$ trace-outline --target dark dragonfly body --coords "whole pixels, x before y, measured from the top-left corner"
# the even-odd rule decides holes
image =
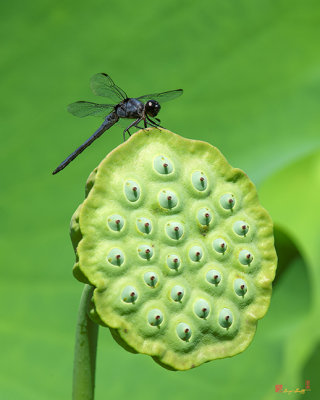
[[[143,122],[144,129],[148,126],[161,127],[159,118],[155,118],[158,114],[161,107],[160,103],[171,100],[182,95],[183,90],[179,89],[161,93],[157,93],[141,96],[137,98],[129,98],[123,90],[114,84],[111,78],[107,74],[101,73],[93,76],[91,80],[91,89],[95,95],[107,97],[114,101],[114,104],[100,104],[84,101],[80,101],[73,103],[68,106],[68,111],[74,115],[79,117],[92,116],[103,116],[105,120],[92,136],[87,139],[84,143],[65,159],[53,172],[54,175],[63,169],[82,152],[95,140],[119,121],[120,118],[132,119],[134,120],[123,132],[123,136],[124,142],[126,132],[130,135],[129,129],[134,127],[141,128],[138,123]]]

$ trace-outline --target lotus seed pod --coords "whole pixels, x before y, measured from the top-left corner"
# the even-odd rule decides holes
[[[144,234],[150,234],[152,230],[152,224],[150,220],[146,218],[138,218],[136,222],[137,227],[140,232]]]
[[[148,314],[148,321],[151,326],[158,326],[162,323],[163,319],[163,314],[160,310],[156,309],[152,309]]]
[[[123,291],[121,297],[124,302],[129,303],[133,303],[137,300],[138,296],[136,289],[132,286],[126,286]]]
[[[114,231],[121,231],[124,225],[124,218],[121,216],[117,214],[108,217],[108,227]]]
[[[246,282],[242,279],[239,278],[234,281],[234,289],[237,295],[240,296],[244,296],[247,292],[247,287]]]
[[[178,197],[177,196],[173,191],[169,190],[162,190],[159,194],[159,203],[161,207],[167,209],[171,209],[177,206],[178,201]]]
[[[227,249],[227,244],[224,239],[219,238],[214,240],[213,245],[214,250],[219,253],[224,254]]]
[[[195,261],[193,262],[198,262],[202,259],[203,255],[203,249],[199,246],[194,246],[190,248],[189,252],[189,256],[190,260]]]
[[[166,230],[167,236],[171,238],[171,239],[178,240],[181,238],[184,232],[184,229],[182,224],[178,222],[168,222],[166,225]]]
[[[257,323],[265,314],[268,309],[276,266],[272,223],[268,214],[259,204],[255,187],[241,170],[232,168],[216,148],[205,142],[186,139],[162,129],[145,129],[136,133],[109,154],[90,176],[86,192],[86,198],[74,214],[71,224],[71,235],[76,255],[74,274],[77,279],[94,286],[91,316],[104,326],[108,326],[115,340],[127,350],[148,354],[161,365],[170,369],[187,370],[208,361],[235,355],[243,351],[253,339]]]
[[[153,257],[153,250],[151,246],[145,245],[140,245],[138,249],[139,256],[144,259],[149,260]]]
[[[158,281],[158,277],[156,273],[152,272],[148,272],[144,274],[144,279],[147,285],[149,285],[151,287],[155,287],[157,285]]]
[[[233,316],[232,311],[226,308],[224,308],[220,311],[219,316],[219,321],[220,325],[224,328],[228,328],[232,325],[233,321]]]
[[[154,160],[154,168],[159,174],[163,174],[167,175],[172,173],[173,169],[173,165],[171,161],[167,157],[160,155],[162,156],[157,156]]]
[[[176,329],[178,335],[181,340],[188,341],[190,338],[192,333],[189,325],[185,323],[179,323]]]
[[[247,250],[242,250],[239,254],[239,260],[241,264],[246,265],[251,265],[249,264],[253,261],[253,257],[252,253]]]
[[[204,300],[202,299],[198,299],[200,300],[197,300],[194,306],[194,311],[196,315],[200,318],[201,318],[205,319],[208,315],[210,311],[210,307],[208,303]]]
[[[170,269],[177,270],[180,266],[181,262],[180,258],[176,255],[168,255],[167,260],[167,264]]]
[[[208,226],[210,223],[212,219],[212,212],[207,208],[202,208],[198,211],[197,218],[200,224],[204,226]]]
[[[212,284],[218,285],[220,283],[221,279],[221,273],[219,271],[215,270],[211,270],[207,272],[206,277],[207,281]]]
[[[233,210],[233,209],[235,205],[235,198],[233,194],[227,193],[229,194],[226,194],[222,195],[220,199],[220,203],[223,208],[227,210]]]
[[[124,260],[124,256],[123,252],[119,249],[118,248],[114,248],[108,253],[108,257],[107,258],[109,263],[110,263],[117,266],[121,266],[122,263],[123,265]]]
[[[197,171],[192,174],[192,183],[194,187],[197,191],[202,191],[206,190],[207,186],[207,179],[204,173],[199,171]]]
[[[241,236],[245,236],[248,232],[249,230],[249,226],[246,222],[242,221],[237,221],[233,226],[234,232],[239,235]]]
[[[135,181],[129,180],[125,182],[124,188],[125,194],[127,198],[130,202],[136,202],[140,197],[140,187]]]
[[[175,302],[180,302],[182,299],[184,295],[184,288],[182,286],[178,285],[177,285],[173,287],[171,291],[171,296],[172,300],[177,301]]]

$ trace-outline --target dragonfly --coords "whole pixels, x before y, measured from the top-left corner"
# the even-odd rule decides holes
[[[96,116],[104,117],[104,120],[100,127],[79,147],[64,160],[51,174],[56,174],[62,170],[72,161],[98,138],[120,120],[125,119],[134,120],[126,128],[123,132],[123,140],[125,140],[127,132],[131,136],[129,130],[132,128],[141,128],[138,124],[143,123],[144,129],[149,126],[162,128],[160,119],[156,118],[161,108],[162,103],[175,99],[183,94],[183,89],[172,90],[160,93],[153,93],[134,98],[129,98],[125,92],[118,86],[113,81],[107,73],[98,73],[91,78],[90,85],[92,90],[95,95],[105,97],[112,101],[112,104],[100,104],[92,102],[82,101],[78,101],[69,105],[67,109],[70,113],[77,117]]]

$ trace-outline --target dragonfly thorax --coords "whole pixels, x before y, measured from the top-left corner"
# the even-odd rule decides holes
[[[152,117],[156,117],[159,112],[161,108],[160,104],[157,101],[153,100],[148,100],[145,104],[145,110],[146,114],[150,115]]]
[[[138,118],[143,116],[144,110],[144,104],[140,101],[134,98],[128,98],[123,101],[116,106],[116,111],[117,115],[121,118]]]

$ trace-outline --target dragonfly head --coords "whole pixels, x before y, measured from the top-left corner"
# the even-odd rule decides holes
[[[153,100],[148,100],[145,105],[145,110],[146,114],[150,115],[152,117],[156,117],[159,112],[161,108],[160,104],[157,101]]]

